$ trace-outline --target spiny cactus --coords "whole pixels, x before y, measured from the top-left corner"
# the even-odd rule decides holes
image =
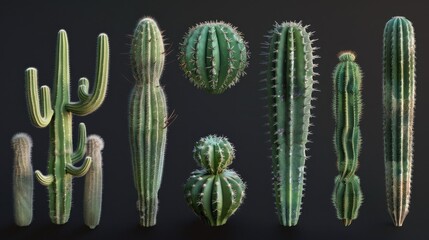
[[[14,204],[14,215],[15,223],[19,226],[27,226],[31,224],[33,215],[33,169],[31,161],[31,152],[33,143],[31,138],[28,134],[24,133],[18,133],[13,136],[12,141],[12,146],[14,153],[14,161],[13,182]]]
[[[32,122],[36,127],[43,128],[49,126],[50,132],[50,145],[49,149],[48,174],[44,175],[39,171],[35,172],[37,180],[43,185],[48,187],[50,216],[52,222],[56,224],[63,224],[67,222],[69,218],[71,208],[72,190],[72,178],[84,176],[91,166],[91,158],[87,156],[81,166],[75,166],[84,156],[86,149],[86,128],[84,123],[79,123],[79,142],[75,151],[73,151],[72,134],[72,114],[80,116],[88,115],[98,109],[104,100],[107,87],[109,63],[109,46],[107,34],[101,34],[98,36],[95,86],[92,93],[89,92],[89,80],[83,77],[79,81],[78,93],[79,101],[75,102],[70,101],[69,47],[66,31],[60,30],[58,34],[54,81],[54,95],[51,100],[50,88],[47,85],[40,88],[41,96],[39,96],[37,72],[36,68],[28,68],[26,71],[26,92],[27,102],[30,118]]]
[[[201,139],[196,145],[193,152],[194,158],[203,169],[194,171],[185,185],[184,190],[186,200],[188,204],[199,217],[211,226],[219,226],[225,224],[230,216],[236,211],[243,201],[246,187],[239,175],[232,170],[226,169],[232,162],[235,156],[235,150],[229,141],[223,137],[218,137],[214,135],[209,136]]]
[[[266,88],[268,96],[269,120],[270,135],[272,147],[273,175],[274,193],[277,212],[281,224],[285,226],[293,226],[297,224],[300,214],[304,186],[304,178],[306,154],[311,114],[311,104],[314,80],[313,61],[316,56],[313,56],[313,42],[310,38],[312,34],[307,32],[306,28],[299,23],[293,22],[285,22],[281,24],[275,24],[273,30],[269,32],[267,45],[267,54]]]
[[[158,207],[158,192],[160,187],[163,170],[168,120],[167,115],[167,106],[165,94],[163,88],[160,84],[160,78],[164,67],[165,53],[163,38],[159,29],[155,21],[150,18],[143,18],[138,24],[135,30],[131,45],[131,64],[133,73],[136,83],[132,90],[129,105],[129,132],[135,188],[136,188],[138,195],[137,207],[140,214],[140,225],[147,226],[155,226]]]
[[[190,29],[185,36],[180,48],[179,59],[181,67],[187,76],[195,86],[213,94],[218,94],[222,93],[227,89],[235,85],[239,80],[248,64],[247,60],[248,58],[247,43],[243,40],[242,35],[236,28],[227,23],[221,22],[207,22],[201,23]]]
[[[83,201],[84,205],[84,222],[89,228],[93,229],[99,225],[101,215],[102,205],[103,174],[102,167],[102,155],[101,153],[104,147],[104,141],[100,136],[96,135],[89,135],[87,143],[87,153],[86,155],[92,159],[92,165],[85,177],[85,184]]]
[[[360,67],[355,61],[356,55],[352,52],[346,51],[339,54],[339,58],[340,62],[337,66],[333,74],[333,110],[335,122],[334,146],[337,157],[337,166],[339,173],[335,180],[335,186],[333,194],[333,202],[337,212],[337,217],[344,222],[345,226],[351,225],[352,220],[357,218],[359,209],[362,202],[362,195],[360,187],[360,180],[355,174],[358,167],[358,159],[361,146],[361,137],[359,123],[362,112],[362,103],[361,90],[362,76]]]
[[[383,117],[384,127],[384,153],[386,185],[388,211],[396,227],[402,225],[409,211],[411,187],[411,181],[413,157],[413,128],[415,97],[415,48],[414,29],[411,22],[403,17],[395,17],[387,22],[384,32],[384,47],[383,62],[384,66],[383,83],[383,95],[384,113]]]

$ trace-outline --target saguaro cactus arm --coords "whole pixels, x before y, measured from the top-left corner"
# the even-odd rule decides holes
[[[78,144],[77,148],[73,153],[71,159],[72,157],[72,162],[73,164],[78,162],[83,159],[84,156],[86,151],[86,144],[87,140],[86,127],[84,123],[80,123],[79,126],[79,133]]]
[[[35,173],[36,180],[42,185],[44,186],[48,186],[51,185],[54,180],[54,176],[51,174],[45,175],[40,172],[42,171],[36,170]]]
[[[93,112],[99,108],[103,102],[106,96],[109,70],[109,43],[107,35],[103,33],[98,36],[97,49],[96,74],[95,80],[95,84],[92,94],[89,93],[89,81],[85,78],[81,78],[79,82],[78,93],[79,101],[70,103],[66,105],[66,109],[76,115],[80,116],[84,116],[89,114]]]
[[[66,167],[66,173],[67,173],[74,176],[75,177],[81,177],[85,175],[91,167],[92,161],[91,157],[86,157],[82,165],[77,167],[72,164],[67,164]]]

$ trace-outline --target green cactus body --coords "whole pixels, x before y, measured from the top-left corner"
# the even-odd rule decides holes
[[[89,228],[93,229],[99,225],[101,215],[102,203],[103,176],[102,163],[102,155],[101,153],[104,147],[104,141],[100,136],[96,135],[89,135],[87,143],[87,153],[86,155],[92,159],[92,165],[85,177],[85,184],[83,201],[84,207],[84,222]]]
[[[14,163],[13,182],[14,204],[14,215],[15,223],[19,226],[27,226],[31,224],[33,215],[33,169],[31,161],[31,152],[33,143],[31,138],[28,134],[24,133],[18,133],[13,136],[12,141],[12,147],[14,151]]]
[[[335,186],[333,194],[333,203],[337,210],[337,217],[342,220],[346,226],[350,225],[352,221],[357,218],[359,209],[362,202],[362,196],[359,178],[355,175],[358,165],[358,159],[361,146],[361,137],[359,123],[362,111],[362,101],[361,92],[362,74],[359,66],[355,61],[355,56],[353,52],[346,51],[339,54],[339,58],[340,62],[337,66],[333,74],[333,86],[334,90],[333,105],[333,110],[335,122],[334,146],[337,157],[337,166],[339,173],[335,181]]]
[[[395,225],[401,227],[409,211],[411,188],[411,182],[413,155],[413,128],[415,97],[415,47],[414,30],[411,22],[403,17],[394,17],[386,24],[384,32],[384,54],[383,58],[384,66],[383,95],[384,113],[383,117],[384,127],[384,153],[386,185],[388,211]]]
[[[237,31],[235,27],[223,22],[205,22],[197,25],[189,30],[188,34],[184,38],[180,51],[179,58],[180,64],[185,74],[197,88],[201,88],[210,93],[215,94],[223,93],[227,89],[233,86],[238,82],[240,77],[244,74],[244,70],[247,66],[248,53],[246,44],[243,39],[241,33]]]
[[[83,116],[92,113],[101,105],[104,100],[107,88],[109,61],[109,46],[107,34],[100,34],[98,38],[97,51],[97,60],[95,81],[95,85],[92,93],[89,92],[89,81],[85,78],[80,78],[78,91],[79,101],[75,102],[70,102],[69,49],[67,35],[64,30],[60,30],[58,34],[57,43],[57,51],[55,69],[53,99],[53,104],[51,104],[50,88],[46,86],[41,86],[41,96],[39,96],[37,73],[36,68],[28,68],[26,71],[26,94],[30,118],[34,126],[41,128],[48,126],[50,127],[50,145],[49,149],[48,174],[44,175],[39,171],[35,172],[37,180],[43,185],[48,187],[50,216],[52,222],[58,224],[63,224],[67,222],[69,218],[71,208],[72,190],[72,178],[85,175],[91,165],[91,158],[86,157],[81,166],[75,166],[84,156],[86,149],[86,126],[82,123],[79,124],[79,142],[75,151],[73,151],[72,134],[72,114]]]
[[[273,178],[275,201],[280,223],[285,226],[293,226],[297,224],[300,215],[304,186],[304,178],[306,154],[306,144],[308,140],[311,112],[311,104],[314,80],[313,82],[314,71],[312,39],[310,40],[311,33],[307,32],[305,27],[299,23],[291,22],[287,22],[280,24],[276,24],[270,33],[267,45],[268,50],[267,54],[268,60],[267,81],[270,135],[272,144]]]
[[[242,203],[245,195],[245,184],[241,179],[237,173],[232,170],[226,169],[231,163],[235,155],[233,145],[225,138],[212,135],[201,139],[196,145],[194,149],[194,158],[203,169],[194,171],[185,185],[184,190],[186,200],[189,206],[193,209],[194,213],[211,226],[220,226],[225,224],[230,216],[233,215]]]
[[[140,224],[143,226],[152,226],[156,224],[156,219],[158,207],[158,192],[160,187],[163,169],[166,144],[167,124],[167,106],[165,94],[163,88],[160,84],[160,78],[164,67],[165,53],[163,38],[159,29],[155,21],[150,18],[144,18],[138,24],[135,30],[131,46],[131,61],[132,69],[136,84],[132,90],[129,105],[129,131],[135,187],[137,189],[138,197],[137,207],[140,214]]]

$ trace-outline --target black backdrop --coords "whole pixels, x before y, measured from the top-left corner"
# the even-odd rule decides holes
[[[429,98],[426,94],[428,73],[426,68],[429,37],[426,24],[427,7],[423,1],[300,1],[296,0],[272,1],[149,1],[33,1],[29,2],[2,0],[0,4],[0,116],[0,239],[7,239],[81,239],[107,238],[114,239],[250,239],[321,239],[426,239],[424,228],[429,212],[429,189],[426,184],[429,165],[426,161],[425,144],[428,131],[424,124],[429,122],[427,108]],[[47,190],[35,182],[34,218],[31,227],[19,228],[14,226],[12,203],[12,153],[9,140],[15,132],[22,131],[30,133],[34,139],[33,164],[35,169],[45,170],[47,162],[48,130],[35,128],[31,125],[27,114],[24,91],[24,70],[31,65],[39,69],[39,83],[52,85],[54,68],[56,33],[61,28],[66,29],[69,36],[71,56],[72,95],[75,100],[78,77],[87,76],[93,80],[94,72],[96,37],[102,31],[110,36],[111,56],[111,68],[108,94],[105,102],[99,110],[87,117],[74,117],[74,134],[80,121],[86,122],[89,134],[96,133],[105,138],[104,163],[104,195],[101,225],[91,232],[82,223],[82,197],[83,179],[74,179],[74,201],[70,220],[64,227],[51,224],[48,215]],[[262,67],[260,52],[260,44],[273,23],[287,20],[301,20],[315,32],[316,41],[320,77],[316,97],[312,132],[307,171],[306,188],[302,213],[298,227],[286,228],[279,226],[275,213],[271,187],[271,170],[264,115],[263,93],[259,92]],[[152,16],[157,20],[171,46],[162,80],[168,96],[170,110],[175,109],[179,116],[169,129],[164,176],[160,193],[160,204],[157,227],[145,229],[138,226],[138,214],[135,207],[136,195],[133,185],[127,133],[127,103],[132,81],[128,57],[130,37],[137,22],[142,16]],[[382,63],[382,35],[385,22],[395,15],[404,15],[415,24],[417,48],[417,102],[415,128],[415,162],[410,213],[402,228],[394,228],[386,210],[382,134]],[[365,199],[358,219],[347,229],[337,220],[331,198],[336,170],[332,139],[334,125],[331,110],[331,73],[337,61],[336,53],[345,49],[353,49],[358,55],[357,60],[364,72],[363,89],[364,113],[361,125],[363,136],[363,149],[361,153],[359,174]],[[241,208],[224,227],[211,228],[201,223],[186,205],[181,188],[196,165],[192,158],[193,145],[199,138],[212,133],[228,136],[237,149],[237,157],[232,166],[248,184],[247,197]],[[221,95],[210,95],[193,87],[183,75],[176,60],[178,46],[189,27],[199,22],[216,19],[230,22],[243,32],[252,53],[247,74],[238,85]]]

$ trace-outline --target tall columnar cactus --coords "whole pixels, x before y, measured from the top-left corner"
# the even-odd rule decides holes
[[[19,226],[27,226],[31,224],[33,215],[33,169],[31,161],[31,152],[33,143],[31,138],[28,134],[24,133],[18,133],[13,136],[12,141],[12,146],[14,153],[14,161],[13,182],[14,204],[14,215],[15,223]]]
[[[308,139],[312,104],[311,106],[314,79],[313,49],[311,35],[301,23],[286,22],[281,24],[276,24],[273,30],[269,32],[269,39],[267,45],[267,65],[266,79],[268,99],[270,136],[272,146],[273,178],[275,201],[280,222],[283,226],[293,226],[297,224],[300,214],[304,186],[304,178],[306,154],[306,146]]]
[[[227,89],[233,86],[238,82],[240,77],[244,74],[244,70],[248,65],[247,61],[248,57],[247,47],[247,43],[243,41],[242,35],[236,28],[227,23],[221,22],[206,22],[197,25],[189,30],[185,36],[180,48],[179,59],[181,67],[186,75],[197,88],[201,88],[212,94],[218,94],[222,93]]]
[[[75,151],[73,151],[72,134],[72,114],[83,116],[94,112],[104,101],[107,87],[109,63],[109,46],[107,34],[101,34],[98,36],[95,84],[92,94],[89,91],[89,81],[85,78],[80,78],[78,90],[79,101],[75,102],[70,102],[69,48],[67,35],[64,30],[60,30],[58,34],[57,43],[57,51],[55,68],[53,97],[51,99],[50,89],[47,85],[40,88],[41,96],[39,96],[37,73],[36,68],[28,68],[26,71],[26,93],[29,113],[31,121],[36,127],[43,128],[49,126],[50,130],[50,145],[49,150],[48,173],[45,175],[38,171],[35,172],[37,180],[43,185],[48,187],[50,216],[52,222],[56,224],[63,224],[67,222],[69,218],[71,208],[72,190],[72,178],[77,177],[84,176],[91,166],[91,158],[87,157],[81,166],[75,166],[84,156],[86,149],[86,128],[83,122],[79,124],[79,142]]]
[[[193,172],[185,185],[184,190],[186,200],[188,204],[199,217],[211,226],[219,226],[225,224],[230,216],[235,212],[242,203],[245,193],[245,185],[237,173],[227,168],[232,162],[235,156],[235,150],[229,141],[223,137],[218,137],[214,135],[209,136],[201,139],[196,145],[193,152],[194,158],[202,168]]]
[[[411,182],[413,155],[413,128],[415,97],[415,47],[414,30],[411,22],[403,17],[395,17],[387,22],[384,32],[384,52],[383,56],[384,68],[383,80],[384,128],[384,153],[386,185],[388,211],[396,227],[402,225],[409,210],[411,187]]]
[[[85,177],[85,183],[83,203],[84,205],[84,222],[89,228],[93,229],[99,225],[101,215],[102,203],[103,176],[102,165],[102,155],[101,153],[104,147],[104,141],[100,136],[96,135],[89,135],[87,143],[87,151],[86,155],[92,159],[92,165]]]
[[[362,202],[362,195],[359,177],[355,175],[358,165],[358,159],[361,146],[361,137],[359,123],[362,111],[361,85],[362,79],[362,75],[360,67],[355,61],[355,54],[349,51],[339,53],[339,58],[340,62],[337,66],[333,74],[333,86],[334,90],[333,105],[333,110],[335,121],[334,145],[337,158],[337,166],[339,173],[335,180],[335,186],[332,198],[335,207],[337,211],[337,217],[344,222],[345,226],[351,225],[352,220],[357,218],[359,209]]]
[[[168,121],[167,116],[167,106],[166,99],[163,88],[160,84],[160,78],[164,67],[165,53],[163,38],[159,29],[155,21],[150,18],[144,18],[138,24],[135,30],[131,45],[131,64],[133,73],[136,83],[132,90],[129,105],[129,132],[135,187],[137,189],[138,197],[137,207],[140,214],[140,224],[143,226],[152,226],[156,224],[156,219],[158,207],[158,192],[160,187],[163,170],[166,139]]]

